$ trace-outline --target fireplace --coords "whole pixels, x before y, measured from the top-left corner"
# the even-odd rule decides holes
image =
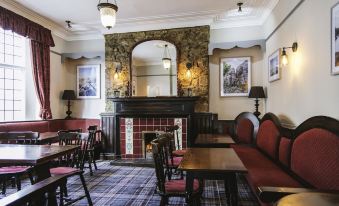
[[[146,159],[152,159],[152,148],[151,141],[155,139],[156,139],[159,134],[159,132],[157,131],[142,131],[142,149],[143,157]]]

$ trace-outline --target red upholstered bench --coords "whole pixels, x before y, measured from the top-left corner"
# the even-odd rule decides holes
[[[328,117],[314,117],[307,120],[293,131],[293,135],[289,136],[285,134],[288,130],[283,128],[280,124],[279,120],[274,114],[268,113],[262,119],[256,139],[256,145],[234,145],[232,146],[239,156],[248,170],[247,179],[254,193],[256,194],[261,205],[270,205],[279,198],[285,195],[300,191],[308,191],[310,190],[290,189],[288,188],[305,188],[339,192],[339,121]],[[289,191],[284,193],[280,190]]]
[[[98,119],[72,119],[68,120],[62,119],[56,119],[54,120],[48,120],[32,121],[4,122],[0,123],[0,132],[19,131],[28,131],[41,132],[39,133],[46,132],[56,132],[60,130],[81,129],[85,132],[89,126],[92,125],[100,125],[100,120]]]

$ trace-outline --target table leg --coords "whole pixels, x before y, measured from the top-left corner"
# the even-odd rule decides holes
[[[230,194],[230,190],[229,186],[228,175],[227,178],[224,179],[224,182],[225,192],[227,205],[230,205],[231,204],[230,197],[231,199]]]
[[[187,172],[186,177],[186,202],[188,205],[192,205],[192,199],[193,189],[194,177],[192,172]]]
[[[238,204],[238,189],[237,184],[236,173],[231,173],[227,176],[229,177],[228,180],[229,189],[230,195],[230,201],[232,206],[237,206]]]
[[[36,181],[38,182],[48,178],[51,177],[50,171],[50,167],[49,162],[43,164],[35,166],[35,168],[34,169],[37,176],[37,177]],[[52,191],[48,192],[48,205],[51,206],[57,206],[56,191],[56,187],[55,190],[50,190]],[[44,201],[45,202],[44,198],[40,198],[42,199],[36,200],[36,205],[43,205]]]

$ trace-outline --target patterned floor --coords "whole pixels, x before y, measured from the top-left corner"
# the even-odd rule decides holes
[[[127,206],[131,205],[136,206],[141,206],[148,205],[152,206],[159,205],[160,201],[160,197],[156,194],[154,192],[156,182],[155,173],[153,168],[117,166],[112,166],[107,162],[101,162],[98,164],[99,170],[95,171],[93,176],[90,176],[87,170],[85,176],[88,188],[89,188],[92,200],[94,204],[100,206],[102,205]],[[223,182],[217,181],[206,181],[202,201],[202,205],[226,205],[226,200],[224,190]],[[253,195],[249,189],[246,181],[243,176],[238,176],[239,198],[239,205],[248,206],[256,206],[258,205]],[[76,196],[84,194],[79,178],[73,178],[68,181],[68,188],[70,196]],[[184,198],[170,198],[169,203],[171,205],[185,205],[185,201]],[[87,205],[86,198],[74,204],[80,206]],[[8,188],[8,193],[12,193],[16,190]]]

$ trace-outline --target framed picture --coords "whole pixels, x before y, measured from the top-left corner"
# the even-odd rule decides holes
[[[91,99],[100,98],[101,91],[100,90],[100,65],[78,65],[77,68],[77,98],[80,99]]]
[[[339,3],[338,3],[333,7],[332,8],[332,17],[331,23],[332,21],[331,32],[331,47],[332,52],[331,57],[332,61],[331,66],[331,71],[332,75],[336,75],[339,74]]]
[[[221,97],[238,96],[248,96],[249,91],[251,86],[251,57],[237,57],[235,58],[222,58],[220,61],[220,93]]]
[[[281,53],[280,49],[279,49],[274,52],[274,53],[269,56],[268,61],[268,78],[269,82],[272,82],[280,79],[281,73],[280,55]]]

